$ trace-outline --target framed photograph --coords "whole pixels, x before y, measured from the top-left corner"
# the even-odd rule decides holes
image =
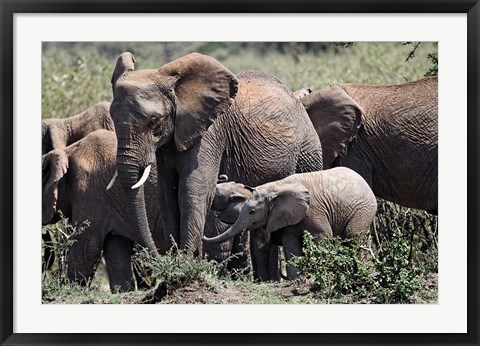
[[[1,344],[131,345],[206,344],[238,345],[263,344],[420,344],[479,345],[478,259],[479,39],[479,1],[410,2],[406,1],[222,2],[132,2],[2,1],[1,92],[2,107],[1,204]]]

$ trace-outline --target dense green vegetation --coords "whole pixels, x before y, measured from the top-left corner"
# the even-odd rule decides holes
[[[52,268],[44,274],[42,289],[43,303],[150,303],[154,302],[177,303],[402,303],[437,303],[438,228],[437,218],[424,212],[401,207],[379,200],[379,212],[367,237],[360,241],[342,242],[332,239],[317,247],[307,236],[305,240],[305,257],[299,257],[292,262],[304,275],[294,282],[284,281],[277,283],[252,283],[250,275],[242,276],[236,281],[221,275],[221,268],[214,263],[192,258],[174,250],[160,259],[153,259],[140,249],[135,254],[135,265],[154,288],[127,294],[113,294],[109,292],[104,266],[100,262],[96,277],[89,287],[81,288],[66,282],[65,257],[74,235],[82,231],[83,225],[72,227],[65,218],[56,225],[44,227],[42,232],[51,232],[54,243],[43,245],[53,247],[56,260]],[[156,68],[176,58],[195,51],[213,56],[235,73],[250,69],[262,70],[274,74],[293,90],[308,87],[319,89],[334,83],[347,82],[382,84],[394,84],[418,79],[427,74],[436,74],[438,55],[435,43],[300,43],[224,43],[214,42],[170,43],[131,43],[127,42],[99,43],[44,43],[42,59],[42,113],[44,118],[71,116],[101,101],[112,99],[110,79],[117,56],[126,49],[134,53],[137,61],[136,68]]]

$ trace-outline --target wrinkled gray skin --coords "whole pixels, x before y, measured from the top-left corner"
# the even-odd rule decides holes
[[[110,102],[101,102],[78,114],[65,118],[50,118],[42,120],[42,156],[54,149],[59,149],[63,150],[69,145],[83,138],[89,133],[99,129],[114,130],[113,120],[111,119],[109,111]],[[46,247],[41,270],[50,268],[54,261],[54,253]],[[42,234],[42,239],[47,242],[51,242],[50,233]],[[66,170],[68,167],[62,167],[61,170]]]
[[[118,183],[125,193],[129,218],[141,245],[156,253],[145,215],[144,186],[132,190],[148,165],[157,160],[159,201],[163,216],[164,242],[169,243],[169,234],[173,235],[180,248],[192,253],[202,254],[202,238],[206,217],[214,194],[217,175],[221,172],[236,180],[255,185],[282,178],[296,172],[319,170],[322,166],[321,148],[319,139],[302,105],[278,79],[265,73],[251,71],[235,76],[227,68],[211,57],[193,53],[168,63],[159,69],[132,71],[133,54],[126,52],[118,59],[112,79],[114,96],[110,109],[118,139],[117,161]],[[268,279],[269,246],[261,247],[260,251],[252,252],[253,262],[260,279]],[[263,240],[251,239],[252,244],[264,244]]]
[[[111,131],[98,130],[62,150],[54,149],[42,157],[43,190],[42,195],[42,224],[52,224],[58,220],[57,212],[61,211],[73,225],[82,225],[87,219],[89,224],[69,251],[68,262],[68,275],[70,280],[85,284],[91,280],[103,250],[109,276],[111,290],[129,291],[133,288],[131,262],[132,242],[136,240],[136,236],[129,226],[123,194],[119,186],[113,186],[108,192],[106,188],[115,170],[116,148],[117,143],[115,133]],[[159,209],[156,196],[156,175],[154,170],[146,183],[147,189],[147,214],[156,246],[162,251],[166,250],[160,239],[160,226]]]
[[[216,210],[217,217],[225,222],[234,224],[225,233],[213,238],[202,238],[206,242],[223,242],[233,237],[244,229],[252,230],[264,226],[268,233],[279,232],[280,243],[284,248],[286,260],[302,254],[302,241],[303,233],[306,229],[320,242],[324,237],[337,236],[344,238],[356,237],[368,229],[373,221],[377,207],[376,198],[365,180],[358,174],[352,170],[342,167],[337,167],[329,170],[292,175],[284,179],[259,186],[254,189],[249,188],[242,184],[229,182],[217,185],[216,194],[212,208]],[[290,268],[286,270],[290,278],[297,277],[295,271]]]
[[[438,77],[428,77],[420,80],[399,85],[383,86],[352,84],[344,84],[327,88],[307,95],[301,99],[322,142],[324,169],[339,166],[349,167],[362,175],[372,188],[376,196],[404,206],[425,210],[437,215],[438,194]]]
[[[239,274],[247,275],[251,270],[250,259],[250,238],[248,232],[243,232],[238,236],[233,238],[228,241],[218,244],[203,244],[203,253],[206,258],[222,264],[221,268],[224,274],[229,274],[232,278],[236,278],[238,273]],[[226,231],[230,226],[230,225],[218,219],[212,210],[207,214],[204,232],[208,237],[214,237]],[[275,269],[273,268],[268,271],[273,273]]]

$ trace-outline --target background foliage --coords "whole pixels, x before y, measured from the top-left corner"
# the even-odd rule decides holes
[[[381,84],[392,84],[419,79],[427,73],[434,65],[428,58],[429,54],[437,55],[436,43],[422,43],[417,45],[412,56],[413,47],[410,43],[404,44],[399,42],[383,43],[313,43],[269,42],[265,43],[253,42],[174,42],[162,43],[140,42],[135,43],[119,42],[50,43],[46,42],[43,46],[42,65],[42,113],[44,118],[53,117],[63,117],[75,114],[101,101],[108,101],[112,99],[110,80],[117,57],[124,51],[131,51],[136,56],[136,69],[151,68],[158,68],[174,59],[194,51],[213,56],[233,72],[237,73],[246,70],[260,70],[275,75],[293,90],[308,87],[319,89],[334,83],[347,82]]]

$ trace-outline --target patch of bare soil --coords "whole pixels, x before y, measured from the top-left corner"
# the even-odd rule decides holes
[[[271,296],[277,299],[272,303],[281,302],[285,302],[296,297],[307,296],[311,294],[310,288],[312,283],[304,279],[302,280],[288,281],[284,281],[280,283],[262,284],[246,284],[223,283],[211,286],[203,282],[194,282],[182,287],[178,287],[174,289],[168,288],[164,285],[160,285],[154,290],[149,291],[143,296],[130,298],[123,303],[140,304],[243,304],[254,303],[258,301],[259,297]]]
[[[243,302],[250,293],[240,287],[232,286],[227,286],[227,284],[220,285],[217,287],[209,287],[204,283],[195,282],[188,286],[180,288],[165,296],[160,302],[163,304],[179,304],[177,303],[186,304],[238,304]]]
[[[123,303],[132,304],[213,304],[239,304],[243,302],[250,293],[242,287],[230,286],[226,284],[215,287],[210,287],[205,283],[193,282],[187,286],[174,289],[168,288],[163,285],[158,286],[155,290],[148,291],[144,296],[130,297]]]

